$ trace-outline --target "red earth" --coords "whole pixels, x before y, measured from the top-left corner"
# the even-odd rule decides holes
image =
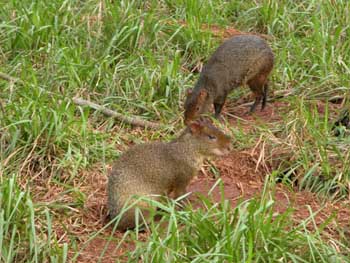
[[[104,227],[106,214],[106,193],[107,171],[111,168],[103,169],[103,165],[96,164],[94,168],[82,172],[80,176],[85,179],[76,185],[86,196],[86,201],[83,209],[72,210],[71,216],[63,216],[54,226],[55,232],[61,241],[70,242],[73,237],[77,242],[81,252],[76,262],[96,262],[101,258],[101,262],[113,262],[117,259],[121,260],[126,259],[126,253],[133,250],[135,246],[134,242],[126,237],[126,241],[119,243],[125,233],[116,232],[112,234],[112,229],[108,228],[100,232],[95,238],[88,242],[89,237]],[[238,201],[261,195],[265,178],[271,171],[270,165],[265,163],[261,157],[261,148],[254,147],[251,149],[238,151],[234,151],[227,156],[214,162],[215,166],[219,172],[219,178],[223,181],[225,199],[230,200],[234,208]],[[335,212],[335,216],[325,230],[335,235],[337,225],[348,227],[350,212],[348,200],[336,202],[322,200],[313,193],[289,188],[281,184],[276,184],[272,196],[275,201],[276,212],[283,212],[289,207],[294,208],[293,217],[296,223],[310,216],[310,207],[313,212],[320,210],[315,217],[316,224],[320,224]],[[285,103],[281,102],[275,102],[269,104],[265,111],[250,115],[245,114],[241,107],[232,108],[226,105],[223,116],[230,119],[229,123],[234,124],[239,118],[247,131],[254,129],[254,124],[260,121],[272,124],[279,119],[278,113],[283,110]],[[197,202],[195,193],[200,193],[206,196],[217,180],[214,174],[210,172],[207,164],[201,171],[197,177],[193,179],[187,190],[192,193],[189,199],[193,203]],[[58,200],[62,194],[63,189],[53,189],[45,195],[40,196],[42,201]],[[213,201],[220,201],[221,195],[219,187],[215,187],[211,193]],[[141,240],[146,239],[147,233],[141,233]],[[69,203],[70,196],[65,201]],[[105,250],[102,258],[100,254]]]
[[[60,242],[71,242],[74,238],[81,252],[76,262],[113,262],[126,259],[126,253],[133,250],[135,246],[134,241],[126,239],[123,243],[119,241],[123,238],[124,233],[116,232],[112,234],[111,227],[101,231],[105,224],[106,212],[106,194],[107,172],[110,168],[104,169],[102,164],[96,164],[93,168],[80,174],[82,180],[74,186],[86,195],[86,200],[83,209],[73,209],[68,215],[55,214],[60,219],[55,221],[53,228]],[[219,172],[224,188],[224,195],[226,199],[231,201],[233,207],[241,200],[245,200],[255,196],[260,196],[264,185],[265,178],[271,171],[271,165],[264,162],[261,146],[234,152],[219,160],[215,161],[215,165]],[[320,200],[314,193],[288,188],[281,184],[277,184],[272,195],[275,201],[276,212],[284,212],[289,206],[294,209],[293,217],[296,223],[310,216],[310,207],[313,212],[319,211],[315,218],[316,224],[320,224],[335,212],[336,214],[326,229],[329,233],[336,233],[335,228],[340,225],[348,228],[350,215],[349,200],[338,202]],[[264,111],[258,111],[251,115],[246,114],[248,106],[237,106],[237,104],[244,104],[247,100],[243,99],[238,103],[226,105],[223,112],[223,117],[229,120],[230,125],[238,125],[247,132],[251,131],[259,123],[272,124],[280,119],[280,113],[286,110],[286,102],[277,101],[269,104]],[[195,203],[196,199],[195,193],[200,193],[206,196],[218,179],[205,166],[197,177],[193,179],[187,190],[193,193],[188,200]],[[46,185],[37,191],[37,197],[38,201],[52,202],[57,199],[68,203],[77,196],[63,194],[65,189],[54,184],[53,188]],[[207,27],[203,25],[203,29],[212,31],[214,36],[226,38],[239,34],[247,34],[232,28],[222,29],[216,26]],[[213,201],[220,201],[221,193],[217,186],[211,192]],[[100,230],[100,234],[88,242],[89,238]],[[140,240],[146,239],[147,233],[142,233]],[[321,104],[318,108],[321,112],[323,108]],[[259,34],[266,39],[271,37]],[[72,250],[71,257],[75,254]]]

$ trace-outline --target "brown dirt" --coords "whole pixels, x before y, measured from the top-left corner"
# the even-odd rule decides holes
[[[105,171],[102,164],[96,164],[93,168],[83,171],[78,176],[84,180],[78,180],[74,186],[86,195],[83,208],[75,208],[53,211],[55,218],[53,228],[59,241],[70,242],[74,239],[78,245],[78,250],[82,250],[76,262],[96,262],[100,259],[101,253],[105,250],[102,262],[113,262],[126,259],[126,253],[134,249],[134,243],[126,237],[126,241],[119,244],[124,234],[119,232],[112,233],[111,228],[105,229],[95,238],[87,242],[92,235],[102,229],[106,222],[106,190],[107,174],[110,167]],[[264,159],[256,148],[242,151],[236,151],[225,157],[216,161],[215,165],[219,171],[224,188],[224,196],[234,207],[240,199],[244,200],[261,194],[264,184],[265,177],[270,171],[269,165],[264,163]],[[273,197],[275,201],[275,208],[277,212],[283,212],[289,207],[293,207],[294,211],[293,216],[296,223],[310,216],[310,211],[319,211],[315,218],[315,222],[318,226],[335,212],[336,214],[327,227],[327,232],[335,234],[337,226],[349,227],[350,207],[348,200],[335,203],[328,201],[322,203],[315,194],[305,191],[297,191],[277,184]],[[251,131],[258,123],[271,124],[281,120],[280,113],[288,109],[286,102],[279,102],[269,103],[264,111],[257,110],[253,115],[247,115],[248,106],[238,106],[247,102],[249,98],[243,98],[238,102],[225,104],[223,115],[231,125],[240,125],[245,131]],[[218,186],[212,189],[217,179],[206,166],[189,185],[188,190],[193,193],[190,197],[191,202],[196,203],[196,192],[207,196],[210,189],[212,198],[215,202],[220,201],[221,193]],[[69,203],[77,198],[74,192],[66,193],[64,188],[49,182],[45,185],[39,186],[35,191],[35,201]],[[221,28],[215,25],[209,26],[203,24],[202,29],[211,31],[215,36],[223,39],[242,34],[255,34],[267,39],[272,37],[263,34],[242,32],[233,28]],[[145,137],[141,129],[131,131]],[[146,240],[147,233],[140,235],[140,240]],[[321,103],[318,108],[321,113],[324,108]],[[186,22],[179,22],[186,27]],[[70,251],[72,257],[75,251]],[[127,135],[124,140],[128,142]],[[112,235],[113,239],[109,240]]]
[[[81,176],[85,178],[84,182],[78,186],[86,195],[87,199],[83,208],[75,211],[69,216],[65,215],[60,218],[60,222],[56,224],[54,228],[59,239],[69,242],[73,236],[81,249],[86,246],[76,261],[81,262],[97,262],[106,246],[108,246],[101,262],[113,262],[117,259],[126,260],[127,252],[134,250],[134,243],[128,238],[120,244],[124,234],[116,231],[113,235],[111,227],[103,231],[96,237],[86,244],[90,236],[100,230],[105,224],[106,206],[106,192],[105,188],[107,179],[106,174],[97,167],[88,171],[82,172]],[[225,157],[216,161],[215,165],[219,171],[224,188],[224,195],[226,200],[230,200],[233,208],[239,200],[244,200],[261,194],[267,170],[258,163],[258,154],[247,151],[236,151]],[[278,184],[273,197],[275,201],[275,208],[277,212],[283,212],[289,207],[293,207],[294,211],[293,216],[296,223],[309,217],[310,213],[309,206],[313,212],[321,210],[315,217],[315,222],[318,226],[335,212],[338,212],[326,228],[327,232],[335,235],[338,226],[349,226],[348,219],[350,215],[350,206],[348,200],[337,203],[327,202],[323,204],[314,194],[306,191],[298,192]],[[196,192],[207,196],[217,179],[209,170],[209,165],[189,184],[188,191],[193,193],[189,199],[192,203],[196,204]],[[216,186],[212,191],[211,196],[214,202],[219,202],[221,198],[220,188]],[[142,240],[146,240],[147,232],[140,235]],[[112,236],[112,241],[107,240]],[[51,197],[55,200],[55,194]],[[313,227],[310,223],[309,228]]]
[[[281,214],[288,208],[294,208],[293,217],[297,223],[308,218],[313,213],[317,213],[314,218],[316,225],[320,225],[328,218],[334,214],[334,217],[326,228],[327,232],[332,234],[336,234],[336,229],[340,226],[345,227],[349,226],[350,208],[350,204],[349,200],[334,202],[323,200],[315,194],[307,191],[299,191],[296,189],[291,189],[281,184],[277,184],[272,196],[275,202],[275,210]],[[264,180],[267,171],[261,166],[257,166],[258,161],[257,157],[247,152],[233,152],[228,156],[216,162],[216,164],[220,172],[220,179],[222,180],[224,188],[224,196],[226,200],[230,200],[233,207],[242,199],[245,200],[252,197],[261,195],[264,185]],[[207,195],[218,179],[202,172],[199,176],[192,181],[188,189],[190,191]],[[220,202],[222,194],[218,186],[212,192],[212,198],[214,202]],[[313,227],[311,223],[308,226],[311,230]],[[195,202],[193,195],[191,202]]]
[[[260,167],[256,167],[256,160],[250,153],[243,151],[239,152],[234,152],[222,159],[217,161],[215,166],[218,168],[224,188],[224,193],[225,199],[230,200],[233,206],[235,205],[237,200],[241,198],[250,198],[260,191],[263,184],[263,178],[265,171]],[[188,188],[188,190],[194,193],[200,193],[206,196],[218,179],[206,170],[201,172],[197,178],[194,178]],[[218,185],[212,192],[212,197],[214,201],[220,201],[221,197],[221,193]],[[192,196],[192,201],[196,197]]]
[[[85,194],[85,201],[83,207],[59,210],[54,210],[54,223],[53,228],[59,241],[70,242],[74,239],[81,252],[76,262],[97,262],[105,249],[102,262],[113,262],[117,259],[124,261],[127,257],[127,252],[134,250],[134,242],[128,237],[121,243],[124,233],[117,232],[113,233],[111,227],[104,230],[88,243],[89,238],[103,228],[106,222],[106,190],[107,176],[110,166],[104,168],[103,164],[96,164],[93,168],[81,172],[78,179],[74,184],[74,188],[78,189]],[[223,181],[224,195],[225,199],[230,201],[234,208],[238,201],[261,195],[265,178],[271,169],[269,165],[265,163],[259,146],[248,150],[234,151],[226,157],[215,161],[215,166],[219,172],[219,178]],[[275,203],[276,212],[282,212],[291,207],[294,209],[293,217],[297,223],[310,216],[310,211],[319,211],[315,218],[315,222],[318,226],[334,213],[336,214],[326,228],[326,232],[336,236],[338,226],[349,227],[350,207],[349,201],[334,202],[328,201],[323,202],[313,193],[291,189],[280,184],[275,187],[273,196]],[[260,122],[271,124],[281,119],[279,113],[287,108],[284,102],[269,103],[265,111],[258,111],[252,115],[246,115],[245,108],[229,105],[225,106],[223,115],[227,118],[232,125],[236,125],[239,120],[242,128],[248,131],[253,129]],[[207,164],[189,186],[188,191],[192,192],[189,199],[196,206],[196,192],[206,196],[211,188],[211,198],[216,202],[221,200],[221,193],[218,186],[212,189],[217,180]],[[35,192],[35,201],[69,203],[79,197],[75,192],[65,193],[66,189],[54,183],[49,182],[48,185],[38,187]],[[141,240],[146,240],[147,232],[140,235]],[[70,251],[72,257],[75,251]],[[308,227],[313,228],[311,222]],[[322,112],[322,106],[319,107]],[[114,238],[109,241],[110,237]]]
[[[100,230],[105,224],[106,206],[106,190],[107,174],[110,167],[106,167],[106,171],[102,169],[103,165],[98,164],[93,169],[81,172],[80,177],[85,179],[74,185],[86,195],[84,207],[70,211],[69,215],[57,213],[58,221],[54,226],[58,239],[70,242],[71,238],[75,238],[81,250],[90,236]],[[261,194],[263,188],[265,176],[270,172],[270,167],[262,162],[259,149],[236,151],[214,163],[218,170],[223,183],[225,199],[230,200],[233,208],[240,199],[244,200]],[[289,206],[294,208],[293,217],[296,223],[310,216],[310,211],[320,211],[315,217],[315,222],[318,226],[335,212],[336,214],[326,229],[328,233],[335,235],[338,225],[345,226],[349,225],[348,219],[350,215],[350,206],[348,201],[333,203],[329,201],[322,203],[315,194],[305,191],[297,191],[277,184],[273,197],[275,201],[275,208],[277,212],[284,212]],[[113,262],[117,259],[126,259],[126,253],[134,249],[134,244],[131,240],[119,243],[124,234],[117,232],[113,234],[111,228],[108,228],[87,244],[78,258],[78,262],[96,262],[108,243],[108,247],[105,251],[102,262]],[[253,115],[247,115],[238,107],[234,108],[231,112],[244,120],[244,125],[247,130],[254,128],[254,124],[259,121],[263,121],[267,123],[272,123],[279,120],[279,113],[286,105],[280,101],[273,104],[269,104],[265,112],[258,112]],[[207,165],[189,185],[188,190],[193,193],[190,197],[191,202],[196,203],[196,192],[206,196],[217,180]],[[72,201],[75,195],[61,195],[64,190],[56,187],[48,187],[49,191],[42,192],[40,201],[50,202],[56,200],[67,202]],[[212,189],[211,197],[215,202],[220,201],[222,195],[218,186]],[[142,234],[140,239],[145,239],[148,234]],[[225,111],[230,111],[230,107],[226,106]],[[107,241],[111,235],[114,240]],[[229,121],[235,123],[235,118]],[[314,227],[310,223],[309,228]]]

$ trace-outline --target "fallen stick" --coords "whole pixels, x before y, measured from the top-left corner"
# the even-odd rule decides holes
[[[23,81],[17,78],[15,78],[5,73],[1,72],[0,73],[0,78],[7,81],[15,83],[13,82],[17,82],[23,84]]]
[[[125,116],[122,114],[109,109],[105,107],[89,101],[85,100],[81,98],[73,98],[73,102],[78,105],[81,106],[89,106],[89,107],[101,112],[106,115],[117,119],[123,122],[130,124],[134,126],[138,126],[145,127],[153,129],[158,129],[162,127],[160,124],[144,120],[136,116],[129,117]]]
[[[162,127],[160,124],[144,120],[136,116],[130,117],[125,116],[119,113],[92,102],[85,100],[81,98],[73,98],[73,102],[78,105],[83,106],[89,106],[89,107],[102,112],[104,114],[108,116],[113,117],[121,121],[132,125],[135,126],[147,127],[153,129],[158,129]],[[15,78],[5,73],[1,72],[0,73],[0,79],[2,79],[13,83],[17,82],[23,84],[23,81],[17,78]],[[0,103],[0,109],[3,110],[3,108],[1,102]]]

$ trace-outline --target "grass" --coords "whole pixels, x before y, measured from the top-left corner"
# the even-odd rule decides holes
[[[272,90],[292,94],[282,100],[286,105],[280,120],[272,125],[261,124],[248,133],[239,125],[226,127],[234,138],[236,147],[243,150],[255,147],[258,140],[265,148],[266,163],[271,163],[273,176],[287,184],[310,190],[328,198],[343,198],[348,196],[350,171],[349,138],[346,133],[338,137],[333,136],[332,127],[338,113],[338,107],[327,100],[335,96],[349,96],[350,26],[350,3],[346,1],[201,1],[197,0],[131,1],[48,1],[11,0],[0,4],[0,71],[22,80],[16,83],[0,80],[0,155],[1,221],[0,235],[1,261],[18,262],[64,261],[74,246],[56,238],[51,225],[57,214],[52,206],[40,204],[39,186],[62,187],[61,191],[83,196],[82,190],[76,186],[85,179],[81,172],[98,164],[104,167],[114,159],[131,143],[160,139],[167,140],[174,136],[169,130],[138,132],[87,108],[76,107],[70,99],[75,96],[83,97],[128,115],[135,115],[173,127],[177,132],[182,126],[182,109],[186,89],[193,86],[198,76],[197,71],[222,40],[211,33],[210,26],[256,32],[273,36],[269,42],[276,55],[276,62],[271,78]],[[299,260],[321,262],[335,249],[322,241],[317,232],[311,232],[299,227],[297,232],[287,228],[291,223],[284,214],[266,225],[276,227],[277,239],[291,234],[290,244],[284,243],[266,251],[254,250],[251,243],[280,242],[268,236],[260,235],[258,230],[234,229],[239,223],[228,226],[227,233],[239,235],[229,246],[225,236],[215,236],[211,242],[220,240],[222,247],[206,247],[205,241],[196,248],[186,233],[201,236],[203,228],[210,229],[209,221],[201,222],[198,218],[210,218],[220,213],[234,220],[243,220],[246,226],[252,226],[256,223],[253,215],[256,211],[268,219],[272,210],[258,200],[243,203],[232,211],[212,204],[208,210],[176,212],[173,216],[177,220],[190,219],[184,226],[185,232],[164,240],[151,236],[148,243],[138,245],[133,256],[138,257],[142,254],[150,261],[152,245],[168,248],[154,255],[191,261],[201,261],[208,252],[213,261],[239,259],[262,261],[277,260],[279,256],[286,256],[292,261]],[[233,103],[249,93],[248,89],[240,89],[229,96]],[[77,198],[68,205],[83,209],[84,198]],[[175,244],[187,245],[190,249],[185,251]],[[240,213],[245,209],[253,211],[246,215]],[[308,254],[298,253],[307,247]],[[224,248],[235,248],[229,253]]]
[[[322,230],[327,224],[326,222],[314,231],[309,231],[307,225],[313,225],[315,213],[311,213],[310,217],[295,226],[291,217],[293,213],[291,209],[279,214],[274,213],[275,202],[270,195],[264,195],[259,199],[252,199],[241,202],[233,210],[228,200],[222,199],[221,203],[212,203],[208,198],[198,197],[202,208],[194,209],[190,205],[181,211],[177,211],[173,204],[167,207],[167,212],[159,224],[151,224],[150,234],[146,243],[144,240],[136,242],[136,249],[129,253],[128,262],[140,261],[145,262],[346,262],[346,255],[349,251],[340,254],[336,249],[349,250],[336,240],[328,237],[328,242],[333,242],[334,246],[327,244],[321,234]],[[164,222],[168,226],[164,228]],[[137,240],[137,236],[132,237]]]
[[[184,206],[175,201],[168,200],[168,203],[162,203],[142,198],[136,201],[149,201],[157,208],[161,218],[159,222],[150,222],[147,227],[148,234],[146,236],[139,232],[130,230],[125,233],[122,240],[134,240],[136,248],[132,251],[128,251],[122,261],[133,262],[139,261],[144,262],[347,262],[347,258],[350,252],[349,248],[330,235],[325,230],[332,219],[332,216],[324,221],[318,227],[315,222],[318,211],[313,211],[309,206],[309,216],[296,224],[292,218],[294,214],[294,209],[290,207],[284,212],[276,213],[276,205],[278,201],[274,197],[275,184],[271,178],[267,178],[261,197],[238,202],[236,207],[232,208],[230,201],[225,199],[222,183],[219,179],[216,185],[221,190],[221,201],[213,203],[210,193],[209,198],[198,195],[195,209],[190,203]],[[118,225],[119,217],[118,215],[113,221]],[[116,224],[110,237],[113,238]],[[142,216],[138,216],[143,223]]]
[[[48,209],[35,205],[30,197],[30,191],[21,191],[16,182],[16,176],[12,177],[3,181],[0,188],[0,242],[1,262],[43,262],[48,259],[52,262],[65,262],[67,258],[67,253],[68,243],[58,244],[58,240],[52,230],[52,217]]]

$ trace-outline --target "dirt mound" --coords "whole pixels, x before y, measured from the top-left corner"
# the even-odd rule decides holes
[[[260,192],[260,189],[263,183],[264,170],[256,165],[257,160],[247,152],[241,151],[243,152],[234,152],[222,159],[216,162],[217,169],[219,170],[220,175],[219,177],[222,181],[224,189],[224,195],[226,199],[231,200],[233,206],[239,198],[247,198],[252,197],[255,193]],[[202,171],[199,176],[192,181],[188,188],[188,190],[194,193],[200,193],[206,196],[211,189],[216,184],[217,178],[212,174],[207,171]],[[222,194],[218,186],[212,190],[211,195],[214,201],[220,201]]]
[[[116,232],[112,234],[111,227],[100,231],[105,226],[107,213],[106,204],[107,196],[106,191],[107,175],[110,167],[102,168],[104,164],[97,164],[89,170],[82,171],[74,184],[74,188],[79,190],[83,195],[82,201],[84,205],[78,208],[72,208],[67,212],[53,211],[54,217],[53,229],[60,241],[70,242],[74,239],[77,244],[77,249],[82,251],[77,260],[79,262],[97,262],[104,252],[102,262],[113,262],[125,259],[127,252],[132,251],[135,246],[133,241],[127,239],[121,242],[125,233]],[[225,199],[229,200],[234,208],[239,200],[244,200],[256,196],[260,196],[264,186],[265,177],[271,172],[271,168],[265,163],[258,149],[253,148],[240,151],[234,151],[226,157],[214,161],[215,166],[207,165],[189,185],[188,191],[192,192],[189,198],[196,208],[196,192],[208,197],[208,191],[214,202],[220,202],[222,194],[219,186],[214,187],[218,179],[221,179],[223,186],[223,192]],[[272,190],[276,212],[282,212],[291,207],[295,210],[293,216],[296,224],[310,217],[310,213],[317,213],[314,218],[316,225],[320,225],[332,215],[331,219],[325,230],[332,235],[338,235],[338,226],[349,227],[350,207],[349,201],[333,202],[329,201],[323,202],[315,194],[297,189],[291,189],[278,183]],[[279,113],[287,108],[284,102],[269,103],[264,112],[258,111],[251,115],[246,115],[246,107],[231,105],[227,102],[223,114],[225,118],[229,119],[230,124],[235,125],[239,123],[244,130],[252,131],[257,123],[261,122],[272,125],[281,118]],[[64,187],[49,183],[43,187],[38,187],[34,194],[36,201],[68,203],[82,197],[74,191],[67,191]],[[95,233],[100,233],[90,241],[88,241]],[[311,223],[307,227],[312,228],[315,226]],[[147,234],[143,234],[142,239],[146,239]],[[74,256],[74,251],[70,251],[70,256]]]

